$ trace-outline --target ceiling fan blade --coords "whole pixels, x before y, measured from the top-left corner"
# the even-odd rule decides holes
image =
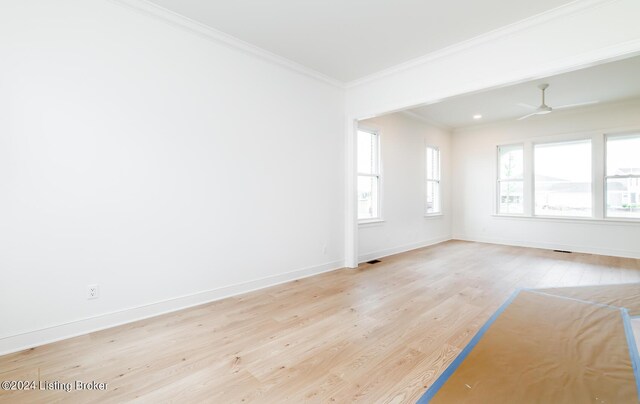
[[[533,110],[537,109],[538,107],[530,105],[531,104],[521,103],[517,103],[516,105],[521,107]]]
[[[565,109],[577,107],[582,106],[591,105],[599,103],[598,99],[593,101],[590,101],[579,103],[572,104],[568,104],[560,106],[554,107],[555,110],[560,109]]]
[[[536,112],[531,113],[527,115],[521,117],[516,120],[523,120],[530,117],[538,114],[537,110]]]

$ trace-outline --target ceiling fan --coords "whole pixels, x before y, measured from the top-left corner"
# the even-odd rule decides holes
[[[517,120],[522,120],[530,117],[536,115],[542,115],[547,114],[555,110],[564,109],[587,105],[595,104],[600,101],[591,101],[573,104],[569,104],[560,106],[553,108],[545,104],[545,92],[549,85],[545,83],[538,86],[542,93],[542,101],[540,107],[535,107],[528,104],[520,103],[516,105],[518,105],[527,108],[533,109],[536,111],[521,117]]]

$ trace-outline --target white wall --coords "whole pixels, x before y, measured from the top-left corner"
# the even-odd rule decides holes
[[[360,126],[377,130],[380,135],[383,182],[382,197],[382,209],[383,223],[360,224],[358,236],[360,261],[365,261],[451,239],[451,212],[449,207],[451,178],[450,173],[450,135],[447,130],[436,127],[416,118],[403,113],[396,113],[380,117],[361,121]],[[425,217],[425,145],[440,147],[442,172],[443,216]]]
[[[107,0],[23,0],[3,3],[0,18],[0,268],[0,353],[246,290],[342,266],[344,255],[344,90]],[[86,285],[99,283],[101,298],[86,300]]]
[[[460,239],[490,242],[620,256],[640,258],[640,223],[630,223],[532,218],[511,218],[494,216],[496,146],[546,137],[550,140],[560,135],[609,133],[621,130],[640,130],[640,100],[593,107],[571,111],[556,111],[551,114],[520,121],[508,121],[456,130],[452,134],[454,191],[452,200],[453,216],[453,238]]]

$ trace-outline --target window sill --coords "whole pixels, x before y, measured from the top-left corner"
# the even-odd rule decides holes
[[[493,217],[503,219],[516,219],[537,221],[546,222],[577,223],[587,223],[611,225],[624,226],[635,226],[640,225],[640,219],[611,218],[573,217],[539,216],[496,214],[492,214]]]
[[[441,218],[444,216],[443,213],[433,213],[429,214],[430,213],[424,215],[425,220],[426,219],[432,219]]]
[[[385,221],[386,220],[379,218],[381,219],[374,219],[364,220],[358,221],[358,225],[361,226],[365,227],[377,225],[382,225]]]

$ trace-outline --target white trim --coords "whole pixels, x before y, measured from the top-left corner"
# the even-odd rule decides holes
[[[410,110],[403,110],[398,112],[402,114],[415,119],[421,121],[444,131],[452,131],[454,128],[436,121],[432,120],[432,119]]]
[[[424,218],[427,219],[432,219],[441,218],[445,215],[441,212],[437,213],[430,213],[424,214]]]
[[[358,122],[354,116],[348,116],[345,123],[345,206],[345,261],[344,266],[348,268],[357,268],[358,264],[358,218],[357,171],[357,140]]]
[[[573,217],[569,216],[533,216],[510,214],[491,214],[492,217],[503,219],[522,219],[536,221],[540,221],[564,223],[574,223],[578,224],[582,223],[601,224],[620,226],[636,226],[640,225],[640,219],[626,218],[603,218],[581,217],[577,216]]]
[[[604,148],[604,134],[600,134],[592,136],[591,147],[592,179],[592,200],[593,218],[598,219],[604,219],[605,213],[604,198],[606,194],[604,187],[604,161],[606,152]]]
[[[364,219],[359,221],[358,224],[359,227],[369,227],[373,225],[380,225],[386,222],[385,221],[385,220],[381,218],[378,218],[374,219]]]
[[[444,48],[369,75],[346,83],[345,87],[348,89],[368,83],[412,68],[468,49],[476,46],[502,38],[532,27],[543,24],[558,18],[588,9],[597,7],[607,3],[616,1],[618,0],[575,0],[569,3],[508,25],[482,34],[475,37]]]
[[[244,52],[285,68],[339,88],[344,90],[345,84],[341,81],[337,80],[318,71],[286,58],[249,43],[217,30],[209,26],[177,13],[146,0],[107,0],[114,3],[150,17],[158,19],[175,27],[183,29],[202,37]]]
[[[173,312],[261,289],[335,270],[342,268],[343,262],[338,261],[305,268],[267,277],[192,294],[169,299],[162,301],[76,320],[61,324],[25,332],[0,338],[0,356],[38,346],[82,335]]]
[[[437,244],[451,240],[451,237],[447,236],[443,237],[439,237],[426,240],[422,241],[376,251],[371,252],[363,254],[359,256],[359,263],[363,263],[371,260],[378,259],[397,254]]]
[[[521,240],[514,240],[488,237],[461,235],[454,235],[452,239],[455,240],[477,242],[513,246],[544,249],[551,250],[561,250],[582,253],[609,256],[628,258],[640,259],[640,252],[636,251],[591,247],[563,244],[540,242],[536,242]]]
[[[523,215],[530,216],[534,216],[535,206],[535,196],[534,192],[535,184],[534,161],[534,145],[532,141],[525,141],[523,147],[523,161],[524,165],[523,169],[524,183],[523,197],[524,195],[523,210]]]

